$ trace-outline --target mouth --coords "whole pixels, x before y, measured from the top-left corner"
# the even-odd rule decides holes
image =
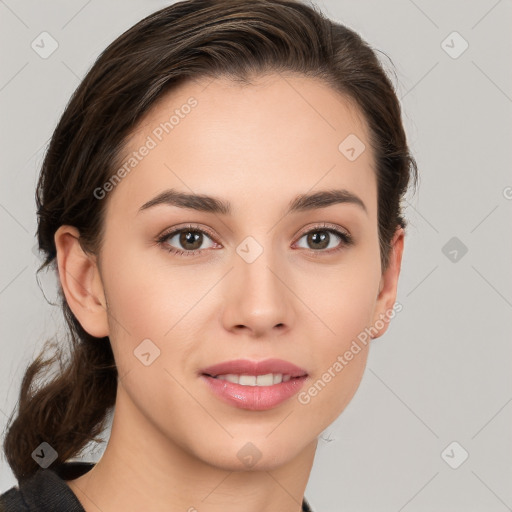
[[[262,361],[237,360],[221,363],[201,371],[200,378],[205,382],[216,397],[229,404],[238,408],[256,411],[261,411],[274,408],[286,401],[298,392],[308,378],[308,372],[286,361],[275,359],[269,359]]]
[[[269,359],[256,361],[245,359],[239,359],[235,360],[227,361],[200,370],[201,374],[216,378],[243,385],[257,385],[266,386],[288,381],[292,378],[306,376],[307,372],[303,369],[290,362],[279,359]],[[253,380],[256,376],[256,382]],[[234,379],[238,379],[237,383]]]
[[[275,373],[267,373],[269,374],[259,375],[235,374],[227,374],[215,375],[203,374],[203,375],[217,379],[226,381],[244,386],[270,386],[290,381],[292,379],[297,379],[301,377],[293,377],[289,374]]]

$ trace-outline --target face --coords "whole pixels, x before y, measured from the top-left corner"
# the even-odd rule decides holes
[[[115,185],[106,186],[105,232],[98,260],[101,285],[108,311],[107,328],[120,376],[116,412],[127,429],[143,425],[146,432],[157,433],[163,449],[172,447],[208,464],[232,470],[247,468],[247,455],[258,458],[258,468],[273,468],[299,455],[339,416],[356,392],[364,372],[370,340],[366,332],[394,306],[401,247],[386,274],[381,273],[377,225],[377,193],[374,160],[364,119],[352,103],[319,81],[296,75],[270,75],[259,77],[254,85],[244,86],[222,79],[183,84],[159,101],[130,137],[120,168],[126,164]],[[278,359],[277,366],[235,366],[211,370],[212,365],[242,359],[250,363]],[[234,383],[217,375],[270,374],[274,376]],[[184,195],[208,196],[217,200],[188,199]],[[329,191],[339,191],[311,200],[306,197]],[[279,385],[279,373],[292,375]]]

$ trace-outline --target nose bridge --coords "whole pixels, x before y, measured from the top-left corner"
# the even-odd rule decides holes
[[[261,332],[282,324],[288,325],[291,318],[291,306],[289,292],[285,286],[286,276],[280,275],[284,266],[279,263],[279,255],[273,252],[272,237],[267,234],[259,237],[262,243],[252,236],[248,236],[237,246],[234,267],[230,282],[228,303],[230,323],[238,326],[242,325],[252,330]]]
[[[236,250],[238,257],[235,265],[236,271],[242,282],[247,285],[247,291],[251,297],[257,297],[265,302],[275,300],[277,295],[282,294],[281,285],[275,274],[275,270],[277,256],[273,251],[272,244],[270,236],[266,236],[262,244],[254,236],[248,236],[239,244]]]

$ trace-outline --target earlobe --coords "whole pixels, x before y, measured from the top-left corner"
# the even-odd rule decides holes
[[[95,337],[101,338],[109,335],[107,309],[103,285],[95,257],[85,252],[79,242],[79,232],[75,227],[63,225],[56,231],[54,239],[57,251],[57,260],[60,283],[68,305],[86,332]]]
[[[377,338],[383,335],[389,324],[390,315],[394,315],[394,305],[396,300],[396,296],[404,245],[404,230],[400,226],[395,232],[391,244],[389,262],[387,269],[383,272],[379,286],[379,291],[373,317],[373,321],[372,325],[378,333],[371,338]]]

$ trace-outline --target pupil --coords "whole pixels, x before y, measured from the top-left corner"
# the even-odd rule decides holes
[[[324,231],[322,232],[316,232],[313,234],[309,235],[310,241],[316,243],[320,242],[320,246],[316,247],[322,249],[328,246],[328,234]],[[322,233],[319,236],[318,233]]]
[[[182,245],[186,247],[186,244],[192,244],[197,241],[201,239],[201,234],[196,232],[186,231],[187,232],[182,232],[180,239],[180,243],[182,243]],[[188,249],[194,250],[200,247],[201,243],[199,242],[200,243],[196,246]]]

